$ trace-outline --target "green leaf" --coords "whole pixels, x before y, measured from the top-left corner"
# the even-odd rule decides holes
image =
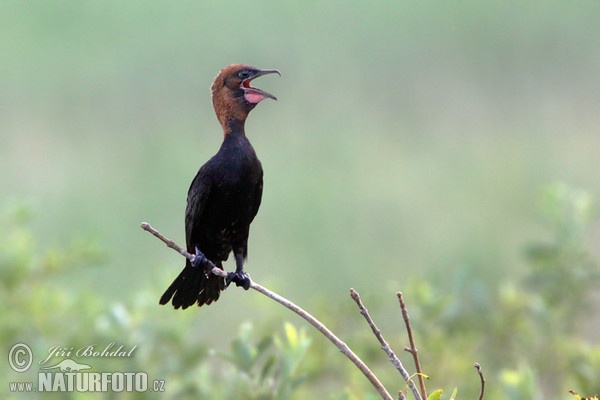
[[[455,400],[458,389],[459,388],[455,387],[449,400]]]
[[[298,347],[298,331],[291,323],[287,322],[284,325],[285,334],[289,347],[294,350]]]
[[[250,369],[254,363],[256,356],[256,350],[242,340],[238,338],[232,342],[231,347],[232,347],[233,359],[234,363],[240,368],[246,370]]]
[[[427,400],[440,400],[442,395],[443,391],[442,389],[439,389],[430,394]]]

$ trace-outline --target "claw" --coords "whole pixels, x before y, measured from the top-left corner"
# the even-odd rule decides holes
[[[232,272],[228,273],[226,280],[226,286],[229,286],[230,283],[233,282],[235,283],[237,287],[243,287],[247,291],[250,287],[251,282],[250,278],[245,272],[241,271],[242,272]]]
[[[191,263],[192,267],[199,268],[204,268],[205,272],[209,273],[211,269],[212,270],[213,265],[205,256],[199,249],[198,247],[195,247],[195,256],[193,260]]]

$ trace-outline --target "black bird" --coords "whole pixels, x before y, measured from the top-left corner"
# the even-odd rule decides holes
[[[160,298],[159,304],[167,304],[171,299],[175,309],[184,309],[196,303],[200,306],[210,304],[218,299],[221,291],[232,281],[248,290],[251,281],[242,268],[248,252],[249,228],[260,206],[263,188],[263,172],[261,164],[244,130],[245,121],[250,111],[261,101],[267,98],[277,100],[275,96],[249,85],[252,80],[263,75],[274,73],[281,74],[276,70],[261,70],[244,64],[233,64],[222,69],[211,86],[212,100],[216,115],[223,129],[224,139],[219,151],[199,169],[188,191],[185,224],[187,251],[197,255],[193,262],[187,261],[184,269]],[[211,263],[223,270],[222,263],[233,250],[237,269],[225,279],[209,272]]]

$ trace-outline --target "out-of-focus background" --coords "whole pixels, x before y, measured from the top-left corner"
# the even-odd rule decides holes
[[[2,363],[4,381],[37,381],[38,361],[51,346],[138,345],[129,359],[78,359],[101,371],[144,370],[151,379],[165,379],[167,398],[374,398],[372,390],[346,359],[300,319],[255,292],[230,288],[214,306],[182,311],[158,305],[158,298],[183,266],[183,259],[138,227],[145,220],[182,245],[184,241],[183,216],[188,186],[200,165],[217,151],[222,135],[210,101],[209,85],[221,67],[234,62],[279,69],[283,75],[260,78],[254,84],[276,95],[280,101],[264,101],[251,114],[245,128],[266,170],[263,203],[251,230],[248,270],[254,279],[313,311],[370,361],[391,391],[405,389],[347,295],[350,287],[357,289],[406,366],[414,371],[410,357],[401,350],[407,343],[395,292],[404,292],[430,389],[444,389],[445,399],[457,385],[460,398],[476,398],[480,384],[472,365],[479,360],[487,374],[489,399],[569,398],[568,388],[587,396],[600,391],[600,344],[597,284],[600,231],[593,202],[600,197],[600,2],[369,2],[183,1],[179,2],[101,1],[62,2],[4,1],[0,6],[0,175],[2,311],[2,350],[17,342],[28,342],[34,353],[34,368],[20,375]],[[70,398],[111,398],[112,393],[74,394]],[[153,398],[153,393],[124,394],[136,398]],[[8,392],[17,399],[34,395]]]

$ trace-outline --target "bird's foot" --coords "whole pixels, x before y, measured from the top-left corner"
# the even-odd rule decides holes
[[[200,251],[198,247],[195,247],[195,256],[194,258],[191,262],[192,267],[197,268],[203,268],[206,273],[210,273],[210,272],[214,266],[212,262],[206,258],[204,254]]]
[[[250,287],[251,281],[249,275],[248,275],[243,271],[237,271],[235,272],[229,272],[226,279],[226,284],[228,287],[230,283],[233,282],[239,287],[243,287],[247,291]]]

